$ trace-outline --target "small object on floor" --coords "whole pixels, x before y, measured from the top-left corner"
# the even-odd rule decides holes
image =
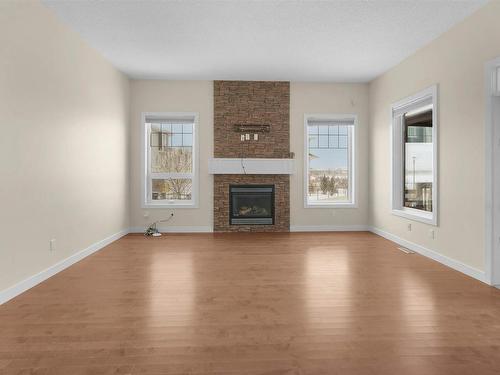
[[[157,228],[157,224],[169,221],[174,215],[172,212],[169,218],[160,220],[152,223],[146,230],[144,234],[146,236],[154,237],[158,237],[163,236]]]
[[[398,251],[399,250],[407,254],[414,254],[415,252],[406,248],[402,247],[398,247]]]
[[[145,236],[152,236],[154,237],[161,236],[161,234],[156,227],[156,223],[153,223],[150,227],[149,226],[145,232]]]

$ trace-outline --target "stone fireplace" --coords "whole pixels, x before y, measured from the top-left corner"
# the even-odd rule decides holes
[[[290,82],[233,81],[214,81],[214,157],[213,161],[214,187],[214,232],[288,232],[290,224],[289,175],[294,160],[290,160],[289,127]]]

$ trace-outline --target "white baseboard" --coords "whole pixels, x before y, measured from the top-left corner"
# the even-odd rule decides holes
[[[365,225],[334,226],[330,225],[317,225],[313,226],[290,226],[290,232],[306,232],[329,231],[369,231],[370,227]],[[170,233],[208,233],[213,232],[213,228],[210,226],[166,226],[157,228],[161,231],[159,232]],[[134,227],[130,229],[129,233],[144,233],[147,227]]]
[[[487,283],[485,272],[472,267],[434,251],[414,243],[401,238],[397,236],[374,227],[370,227],[371,232],[387,239],[420,254],[438,262],[453,269],[463,273],[482,282]]]
[[[88,256],[94,253],[129,233],[128,228],[123,230],[95,243],[84,249],[74,254],[67,258],[62,260],[46,269],[0,292],[0,305],[19,295],[24,292],[40,283],[65,269]]]
[[[345,226],[325,225],[313,225],[309,226],[305,225],[293,225],[289,227],[291,232],[319,232],[330,231],[334,232],[341,231],[367,231],[370,229],[369,226],[363,225],[349,225]]]
[[[165,233],[169,232],[174,233],[208,233],[213,232],[213,228],[210,226],[162,226],[164,227],[158,226],[159,231]],[[144,233],[147,227],[133,227],[129,229],[129,233]]]

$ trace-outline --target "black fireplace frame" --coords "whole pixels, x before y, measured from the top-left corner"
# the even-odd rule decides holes
[[[263,184],[230,184],[229,187],[229,221],[230,225],[275,225],[275,185]],[[271,219],[267,216],[254,216],[250,218],[245,218],[237,217],[233,215],[233,194],[252,194],[251,191],[242,192],[232,191],[236,188],[247,189],[256,189],[260,188],[267,189],[272,189],[270,193],[271,195]],[[259,218],[261,220],[266,219],[270,219],[270,222],[258,222]],[[261,194],[263,191],[255,191],[254,194]]]

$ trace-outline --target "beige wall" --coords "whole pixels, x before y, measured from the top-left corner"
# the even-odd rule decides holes
[[[368,224],[367,176],[368,172],[368,84],[303,83],[291,83],[290,125],[291,129],[291,151],[295,153],[297,173],[291,177],[290,195],[291,199],[291,227],[316,226],[363,226]],[[344,114],[358,114],[358,120],[356,135],[356,163],[357,199],[358,207],[341,209],[337,208],[304,208],[304,114],[312,114],[315,113]]]
[[[484,270],[484,207],[485,203],[484,186],[484,72],[484,63],[500,54],[500,2],[492,2],[412,56],[370,84],[370,221],[373,226],[430,249],[477,269]],[[431,240],[428,233],[432,226],[412,221],[412,231],[408,232],[406,228],[411,221],[392,215],[390,205],[390,104],[433,84],[439,84],[438,104],[439,162],[439,225],[436,229],[436,239]]]
[[[76,34],[60,23],[50,11],[36,2],[4,2],[0,3],[0,203],[0,291],[53,265],[57,262],[97,242],[128,227],[128,170],[127,166],[128,102],[129,81],[81,40]],[[49,241],[56,238],[57,251],[49,252]]]
[[[213,202],[213,178],[208,173],[208,159],[213,156],[213,81],[162,81],[132,80],[131,87],[131,224],[138,231],[151,222],[168,216],[170,212],[174,212],[174,217],[165,228],[172,230],[183,230],[187,227],[196,230],[210,230],[212,226]],[[368,84],[337,84],[291,83],[291,150],[296,152],[297,174],[291,177],[291,226],[339,226],[366,225],[368,220],[367,185],[367,162]],[[199,209],[142,209],[140,193],[141,127],[141,112],[199,112],[200,142],[200,188]],[[355,113],[359,115],[359,124],[357,146],[358,168],[357,172],[358,182],[358,208],[348,209],[303,209],[303,137],[304,113]]]
[[[153,221],[168,217],[170,213],[174,213],[173,219],[164,228],[172,230],[183,230],[183,227],[191,227],[195,230],[211,230],[212,226],[213,196],[213,176],[208,174],[208,158],[213,156],[213,81],[171,81],[149,80],[132,80],[131,85],[131,141],[130,155],[131,159],[131,226],[137,230],[141,230]],[[195,112],[199,114],[199,203],[198,208],[189,208],[163,209],[155,208],[141,209],[141,116],[142,112]]]

